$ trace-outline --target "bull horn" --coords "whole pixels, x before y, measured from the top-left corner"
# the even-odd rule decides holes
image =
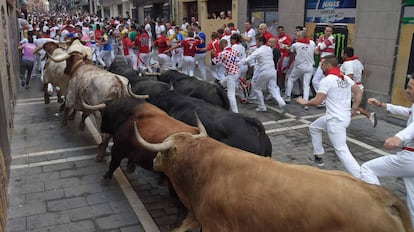
[[[139,133],[138,130],[137,125],[135,120],[134,123],[134,130],[135,136],[139,144],[140,144],[145,148],[148,150],[155,152],[164,151],[169,149],[173,146],[173,142],[171,140],[162,142],[163,143],[155,143],[153,144],[146,141],[142,137]]]
[[[198,137],[196,138],[203,137],[207,137],[208,135],[206,130],[199,117],[197,113],[195,111],[196,122],[197,120],[197,125],[199,130],[199,134],[198,135],[194,135],[194,137]]]
[[[96,105],[90,105],[85,102],[83,98],[81,98],[81,103],[83,108],[94,111],[100,110],[105,108],[106,106],[106,104],[104,103]]]
[[[61,62],[66,60],[71,57],[71,55],[66,53],[61,53],[63,54],[56,55],[55,57],[51,55],[48,57],[52,60],[57,63],[57,62]]]
[[[145,75],[148,76],[158,76],[161,74],[157,73],[144,72]]]
[[[132,85],[128,84],[127,89],[129,94],[134,97],[138,99],[145,99],[149,98],[149,95],[138,95],[134,93],[133,92],[131,88],[131,86]]]

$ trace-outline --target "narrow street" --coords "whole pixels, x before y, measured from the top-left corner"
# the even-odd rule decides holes
[[[66,127],[60,127],[59,105],[54,97],[49,105],[43,104],[43,94],[40,90],[40,81],[38,77],[32,79],[31,89],[19,88],[12,145],[12,160],[9,190],[10,200],[8,216],[8,231],[155,231],[167,231],[177,220],[178,210],[176,206],[176,200],[169,195],[168,188],[165,183],[159,183],[159,174],[139,168],[132,174],[117,173],[109,186],[102,186],[100,182],[101,176],[106,172],[107,166],[106,162],[98,163],[94,160],[97,149],[96,145],[99,140],[92,123],[88,123],[88,130],[82,132],[78,130],[80,115]],[[273,145],[272,159],[291,164],[312,165],[305,158],[312,154],[312,146],[308,129],[308,124],[324,113],[325,109],[311,108],[307,111],[294,102],[288,105],[288,113],[283,116],[273,102],[268,101],[268,112],[255,112],[256,104],[239,104],[240,112],[259,119],[264,125]],[[400,130],[400,126],[380,120],[376,128],[372,128],[368,119],[358,115],[353,120],[348,130],[348,146],[360,164],[373,158],[395,152],[382,149],[383,141]],[[344,170],[343,166],[335,154],[325,134],[323,143],[326,150],[324,170]],[[400,179],[382,178],[382,185],[404,199],[405,189]]]

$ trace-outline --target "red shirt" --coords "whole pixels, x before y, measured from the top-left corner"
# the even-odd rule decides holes
[[[103,34],[104,33],[100,30],[96,29],[94,32],[95,36],[95,40],[97,41],[101,41]]]
[[[226,75],[237,74],[239,73],[239,69],[237,63],[237,57],[235,51],[230,47],[228,47],[218,54],[218,56],[213,59],[213,62],[218,63],[222,63],[225,65],[226,71]]]
[[[219,46],[219,39],[214,39],[216,40],[211,41],[207,44],[206,48],[208,51],[213,50],[211,53],[212,53],[213,57],[217,57],[218,54],[222,51]]]
[[[129,38],[130,37],[125,37],[125,39],[124,37],[122,41],[123,47],[124,55],[129,55],[129,51],[128,49],[133,47],[134,45]]]
[[[262,35],[266,40],[266,44],[267,44],[269,39],[271,38],[275,38],[275,36],[271,33],[267,31]]]
[[[285,47],[288,46],[290,47],[292,43],[292,41],[291,37],[287,34],[285,34],[278,36],[278,40],[277,47],[281,53],[282,57],[290,56],[289,55],[290,51],[291,50]]]
[[[149,47],[149,35],[146,33],[142,33],[136,37],[134,43],[135,41],[135,44],[138,48],[138,52],[141,53],[149,53],[150,48]]]
[[[197,46],[201,44],[201,40],[197,40],[193,38],[188,38],[181,41],[180,40],[180,44],[183,48],[183,55],[186,56],[195,56]]]
[[[158,53],[160,54],[165,53],[163,52],[167,50],[171,47],[169,45],[169,41],[170,41],[168,37],[164,35],[162,35],[155,41],[154,46],[157,46],[158,48]]]

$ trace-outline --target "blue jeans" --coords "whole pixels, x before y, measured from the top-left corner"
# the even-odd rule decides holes
[[[27,59],[23,59],[21,60],[20,69],[20,78],[22,82],[26,84],[26,86],[28,86],[31,78],[32,70],[34,66],[34,61],[26,60]],[[27,72],[26,78],[25,76],[26,70]]]

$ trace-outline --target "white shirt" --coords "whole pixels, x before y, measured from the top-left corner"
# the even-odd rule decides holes
[[[344,80],[337,76],[332,74],[330,74],[325,77],[321,79],[319,88],[318,92],[326,94],[326,110],[327,120],[335,118],[341,121],[351,121],[351,99],[352,93],[351,88],[355,83],[352,79],[347,76],[344,76]]]
[[[364,69],[363,65],[362,64],[359,60],[360,59],[353,59],[355,60],[344,61],[340,68],[340,71],[346,75],[352,74],[353,76],[353,80],[358,84],[362,84],[362,73]]]
[[[187,31],[187,27],[189,24],[190,23],[186,22],[181,25],[181,29],[184,31]]]
[[[151,25],[148,23],[147,23],[144,28],[147,33],[151,39],[152,36]]]
[[[162,31],[166,31],[165,25],[163,24],[156,23],[155,26],[156,37],[158,38],[160,35]]]
[[[241,62],[246,63],[255,60],[256,62],[255,69],[256,67],[259,73],[263,71],[270,70],[275,70],[275,68],[273,58],[273,53],[272,48],[266,45],[263,45],[258,48],[251,54],[245,59]]]
[[[236,43],[232,45],[232,50],[236,52],[237,62],[241,61],[246,58],[246,54],[245,50],[246,51],[245,47],[241,44],[240,43]]]
[[[412,113],[414,109],[414,104],[411,105],[411,108],[389,104],[387,104],[387,108],[386,110],[393,114],[401,115],[402,116],[407,118],[408,117],[407,123],[407,127],[400,131],[395,135],[403,141],[403,146],[412,147],[414,147],[414,125],[413,121],[414,121],[413,115]]]
[[[256,32],[252,27],[250,30],[245,32],[244,35],[246,37],[248,37],[252,39],[248,42],[247,43],[247,50],[250,51],[254,51],[252,50],[256,49]]]
[[[300,42],[296,42],[291,45],[290,51],[296,54],[295,57],[294,66],[298,66],[303,64],[312,66],[315,64],[314,59],[314,52],[316,45],[311,39],[308,44]]]

